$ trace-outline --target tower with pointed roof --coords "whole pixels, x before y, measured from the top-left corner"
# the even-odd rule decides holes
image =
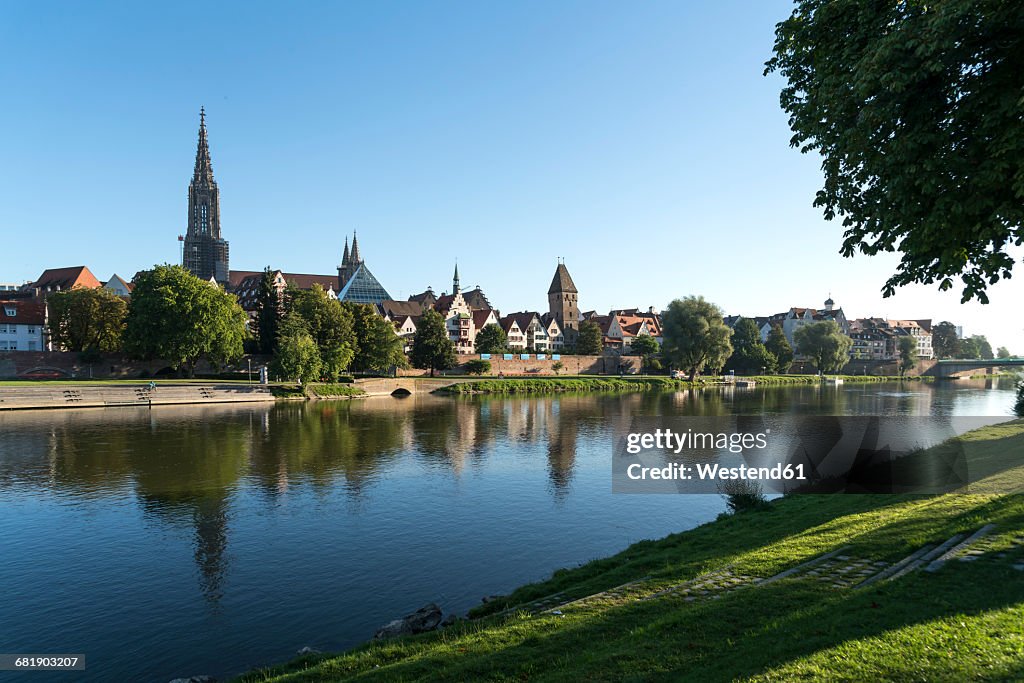
[[[341,263],[338,267],[338,277],[337,298],[341,301],[347,301],[355,303],[378,304],[391,298],[381,284],[369,270],[360,254],[357,235],[354,231],[350,252],[347,236]]]
[[[578,291],[564,263],[559,262],[551,284],[548,291],[549,313],[556,320],[563,331],[564,343],[568,345],[575,344],[578,332],[579,322]]]
[[[457,262],[455,265],[453,280],[453,295],[460,293],[460,281]]]
[[[183,239],[182,266],[203,280],[214,279],[223,285],[229,282],[229,244],[221,235],[219,190],[213,174],[205,120],[205,109],[201,107],[197,151],[193,177],[189,185],[187,229]]]

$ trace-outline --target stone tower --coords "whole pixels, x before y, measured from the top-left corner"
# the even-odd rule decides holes
[[[549,311],[563,331],[565,344],[575,344],[578,332],[579,323],[578,292],[564,263],[559,262],[551,284],[548,291]]]
[[[214,179],[205,123],[205,110],[201,107],[197,151],[194,172],[188,191],[188,213],[187,230],[183,240],[182,266],[202,279],[209,280],[212,276],[218,283],[227,284],[229,279],[229,244],[221,236],[219,201],[219,190]]]

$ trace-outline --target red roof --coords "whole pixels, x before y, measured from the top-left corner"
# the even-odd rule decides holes
[[[102,285],[86,266],[46,269],[36,281],[28,287],[39,290],[40,293],[66,290],[74,288],[98,288]]]
[[[9,324],[44,325],[46,320],[46,304],[41,302],[27,301],[6,301],[0,303],[0,323]],[[14,309],[14,315],[9,315],[10,309]]]

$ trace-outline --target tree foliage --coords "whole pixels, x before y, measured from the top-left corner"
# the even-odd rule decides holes
[[[731,344],[734,349],[725,366],[725,370],[732,370],[738,373],[752,373],[761,372],[774,373],[777,365],[777,359],[767,348],[760,338],[760,331],[754,321],[747,318],[740,318],[736,323],[732,331]]]
[[[465,364],[466,372],[472,375],[481,375],[490,373],[491,369],[491,363],[485,359],[472,359]]]
[[[721,368],[732,352],[730,340],[732,332],[723,319],[721,310],[717,306],[701,297],[690,296],[672,301],[662,315],[663,333],[663,355],[673,366],[686,370],[692,382],[705,367]]]
[[[907,283],[936,283],[944,291],[961,278],[963,302],[976,298],[987,304],[986,287],[1010,275],[1015,260],[1005,248],[1024,243],[1024,130],[1020,100],[1024,84],[1024,34],[1019,3],[996,0],[865,2],[861,0],[798,0],[791,17],[777,25],[773,58],[766,64],[766,73],[777,72],[787,81],[779,100],[789,119],[792,146],[821,153],[824,183],[815,200],[827,219],[841,218],[845,231],[841,254],[901,251],[901,263],[883,287],[885,297]]]
[[[286,316],[280,324],[277,342],[277,351],[271,365],[271,372],[275,377],[285,380],[295,380],[305,384],[322,378],[324,365],[319,347],[309,331],[308,322],[294,310]]]
[[[310,289],[294,291],[290,295],[289,314],[295,314],[303,320],[310,335],[317,345],[322,362],[322,374],[331,380],[335,379],[350,366],[356,351],[356,339],[352,312],[331,296],[318,284],[314,284]]]
[[[124,299],[105,288],[77,288],[51,294],[47,299],[48,313],[48,329],[50,340],[54,346],[66,351],[95,353],[100,352],[117,352],[122,350],[122,339],[128,307]]]
[[[483,327],[477,334],[475,340],[475,349],[477,353],[490,354],[498,354],[506,352],[508,347],[507,340],[507,336],[503,329],[498,325],[491,323]]]
[[[852,339],[845,335],[836,321],[823,321],[806,325],[796,330],[794,337],[798,353],[811,359],[817,369],[822,373],[837,372],[849,361],[849,352],[853,343]]]
[[[794,357],[794,353],[793,349],[780,325],[773,325],[765,343],[766,348],[772,355],[776,361],[775,366],[777,372],[784,373],[788,371],[792,363]]]
[[[918,344],[915,338],[908,336],[901,336],[898,343],[899,359],[898,367],[900,375],[904,375],[915,367],[918,360]]]
[[[996,353],[996,357],[1000,359],[1005,359],[1013,357],[1011,353],[1007,347],[1003,346],[997,349]]]
[[[955,325],[948,321],[943,321],[933,326],[932,332],[932,343],[933,353],[937,359],[947,359],[955,357],[959,350],[959,341]]]
[[[972,338],[976,342],[978,350],[978,358],[986,360],[992,360],[995,356],[991,345],[985,335],[973,335]]]
[[[576,353],[579,355],[600,355],[603,350],[603,335],[600,326],[596,323],[592,321],[585,321],[580,323],[576,343]]]
[[[227,294],[219,287],[198,278],[180,266],[161,265],[137,276],[128,310],[124,335],[125,349],[133,356],[146,359],[158,358],[165,360],[176,369],[193,374],[196,362],[203,356],[213,364],[223,364],[239,358],[243,354],[247,316],[233,295]]]
[[[457,361],[455,345],[449,337],[444,318],[436,311],[431,309],[424,312],[420,319],[413,340],[411,352],[411,360],[413,367],[430,370],[430,375],[434,376],[436,370],[443,370],[454,366]]]
[[[261,277],[257,299],[256,329],[260,353],[273,354],[276,348],[278,330],[284,310],[281,295],[275,284],[274,274],[267,265]]]
[[[356,343],[356,349],[351,368],[358,371],[383,373],[394,367],[408,367],[408,362],[404,353],[404,341],[396,332],[394,325],[378,314],[372,305],[347,303],[342,305],[351,312]]]

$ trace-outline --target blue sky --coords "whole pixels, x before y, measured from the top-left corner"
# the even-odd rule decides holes
[[[785,114],[778,108],[779,79],[762,75],[776,23],[789,13],[790,2],[621,2],[129,3],[5,3],[0,10],[0,77],[4,92],[0,225],[5,236],[0,281],[32,280],[46,267],[87,264],[100,279],[179,259],[177,235],[184,231],[200,104],[205,106],[232,268],[331,273],[339,261],[345,235],[357,229],[364,258],[393,296],[403,298],[428,286],[448,290],[456,257],[464,286],[480,285],[502,311],[546,308],[546,291],[558,257],[565,257],[585,310],[664,305],[673,298],[701,293],[731,314],[769,314],[795,306],[819,306],[830,293],[849,315],[950,319],[1024,354],[1023,274],[992,289],[992,304],[960,306],[958,293],[913,286],[886,300],[879,290],[898,259],[892,256],[841,258],[841,226],[826,222],[810,204],[822,181],[818,160],[789,148]]]

